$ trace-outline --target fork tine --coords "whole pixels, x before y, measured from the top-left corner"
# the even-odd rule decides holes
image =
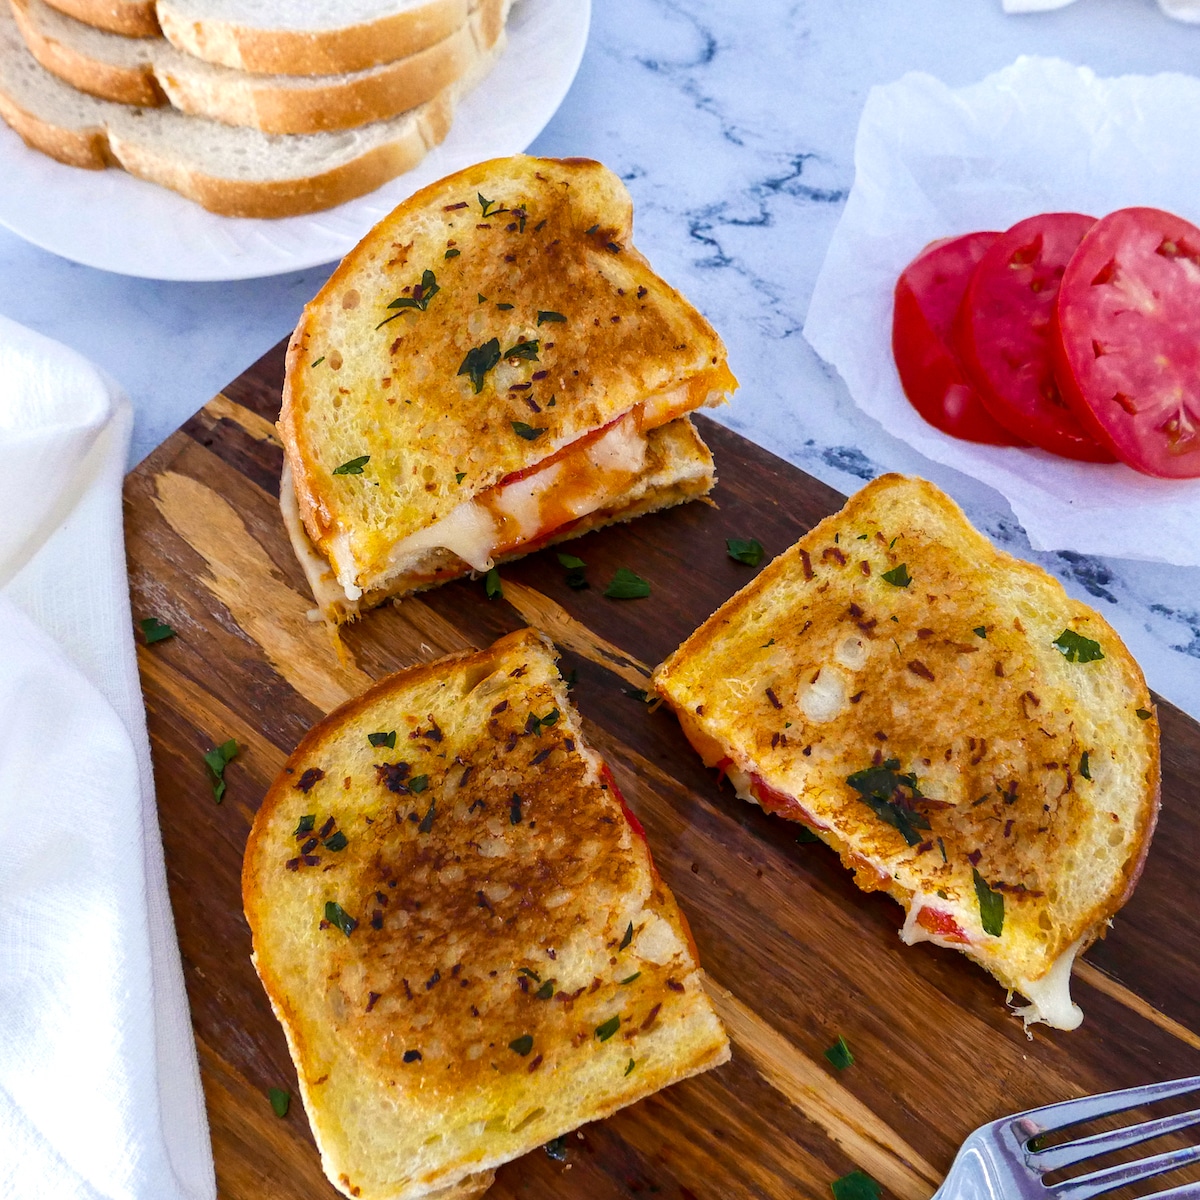
[[[1200,1160],[1200,1145],[1165,1153],[1145,1159],[1095,1172],[1047,1189],[1047,1196],[1057,1200],[1088,1200],[1126,1185],[1164,1173]],[[1197,1195],[1196,1185],[1191,1185],[1191,1195]],[[1176,1189],[1176,1194],[1189,1195],[1187,1190],[1180,1192]]]
[[[1022,1113],[1015,1119],[1023,1124],[1037,1125],[1040,1129],[1031,1129],[1030,1136],[1039,1131],[1048,1131],[1118,1113],[1168,1098],[1200,1090],[1200,1075],[1182,1079],[1094,1095],[1049,1105]]]
[[[1116,1150],[1135,1145],[1172,1132],[1200,1123],[1200,1109],[1190,1112],[1157,1119],[1098,1134],[1035,1152],[1030,1155],[1030,1163],[1036,1170],[1046,1173]]]

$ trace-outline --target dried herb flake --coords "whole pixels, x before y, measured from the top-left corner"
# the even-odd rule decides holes
[[[522,1056],[527,1056],[533,1048],[533,1039],[532,1035],[526,1034],[515,1039],[509,1043],[509,1049]]]
[[[1052,644],[1057,647],[1069,662],[1087,663],[1104,659],[1104,654],[1099,643],[1083,636],[1068,628],[1064,630]]]
[[[345,936],[349,937],[357,926],[359,922],[352,917],[335,901],[329,901],[325,903],[324,912],[325,920],[342,931]]]
[[[824,1057],[838,1070],[843,1070],[854,1064],[855,1059],[843,1036],[839,1035],[836,1041],[823,1052]]]
[[[522,421],[513,420],[511,425],[515,433],[520,437],[529,441],[535,441],[547,431],[546,427],[534,427]]]
[[[1004,919],[1004,896],[1002,892],[993,890],[977,869],[972,868],[975,889],[980,911],[981,923],[985,933],[997,937],[1001,936]]]
[[[551,310],[538,310],[537,323],[539,326],[545,323],[561,323],[566,321],[566,317],[561,313]]]
[[[475,394],[480,394],[487,374],[498,365],[501,359],[499,339],[493,338],[481,345],[470,349],[465,356],[456,375],[467,375],[472,384]]]
[[[633,936],[633,924],[630,920],[626,931],[618,947],[619,951],[623,951],[631,944]]]
[[[333,470],[332,475],[362,475],[364,467],[370,460],[371,455],[363,455],[350,460],[342,464]]]
[[[911,584],[912,579],[907,570],[906,564],[901,563],[899,566],[881,574],[881,578],[886,582],[899,588],[906,588]]]
[[[602,1042],[606,1041],[616,1033],[620,1026],[620,1016],[618,1013],[595,1028],[595,1037]]]
[[[148,617],[139,622],[146,645],[152,645],[176,636],[174,629],[167,624],[159,621],[156,617]]]
[[[394,749],[396,744],[396,730],[385,732],[379,732],[369,733],[367,736],[370,745],[374,747],[386,747],[390,749]]]
[[[290,1092],[277,1087],[271,1087],[268,1094],[271,1106],[276,1116],[282,1119],[287,1116],[290,1105]]]

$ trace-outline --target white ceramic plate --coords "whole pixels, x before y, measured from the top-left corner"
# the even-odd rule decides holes
[[[272,221],[215,216],[175,193],[114,169],[98,172],[69,167],[27,148],[18,136],[0,122],[0,224],[33,244],[82,264],[122,274],[164,280],[197,281],[235,280],[279,274],[339,259],[385,214],[418,188],[477,161],[523,151],[548,123],[569,89],[582,60],[590,19],[590,0],[517,0],[508,23],[508,47],[481,85],[461,101],[449,136],[413,170],[370,194],[325,212]]]

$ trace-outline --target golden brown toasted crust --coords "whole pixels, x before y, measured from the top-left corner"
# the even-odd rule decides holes
[[[1146,855],[1157,812],[1160,777],[1157,721],[1142,673],[1110,625],[1039,568],[995,549],[933,484],[890,474],[870,484],[773,562],[694,633],[655,673],[655,686],[676,711],[690,739],[709,765],[724,763],[745,794],[771,811],[805,822],[838,851],[862,888],[887,890],[911,912],[905,936],[957,944],[1011,988],[1043,979],[1059,957],[1092,940],[1131,893]],[[893,759],[895,775],[915,774],[921,797],[895,793],[917,816],[914,845],[866,804],[847,778]],[[974,872],[1004,897],[1003,934],[984,933]],[[1103,659],[1071,662],[1053,642],[1066,630],[1099,644]]]
[[[431,0],[420,7],[408,8],[375,21],[326,30],[300,31],[285,29],[264,29],[217,20],[193,21],[175,9],[169,0],[158,0],[157,17],[163,33],[177,48],[214,63],[262,74],[327,75],[360,70],[402,58],[443,40],[467,19],[468,0]]]
[[[728,1056],[727,1041],[704,993],[687,928],[599,759],[586,747],[547,642],[525,629],[483,651],[460,654],[387,678],[332,714],[306,735],[263,801],[248,840],[242,890],[258,971],[287,1035],[305,1103],[328,1176],[343,1192],[366,1200],[434,1194]],[[372,746],[367,734],[394,732],[394,746]],[[356,922],[347,934],[330,901]]]
[[[46,0],[56,9],[68,16],[106,31],[132,37],[153,37],[161,32],[155,12],[155,0]]]
[[[280,428],[304,525],[319,552],[363,588],[385,573],[396,541],[435,522],[472,497],[631,410],[646,398],[680,388],[682,408],[716,401],[735,386],[720,339],[700,314],[652,272],[630,243],[633,206],[619,178],[596,162],[517,157],[479,164],[420,191],[376,227],[345,260],[307,308],[290,342]],[[483,376],[478,393],[461,367],[492,338],[503,351],[536,341],[536,356],[503,360]],[[410,299],[426,270],[433,272],[439,289],[424,309],[387,307],[395,299]],[[340,465],[368,453],[372,468],[362,476],[333,474]],[[514,424],[532,421],[540,431],[532,440],[516,434]],[[490,201],[485,218],[479,195]]]
[[[45,69],[82,91],[117,102],[142,106],[155,106],[166,102],[149,61],[126,64],[100,61],[56,37],[38,21],[28,0],[10,0],[13,15],[30,52]]]

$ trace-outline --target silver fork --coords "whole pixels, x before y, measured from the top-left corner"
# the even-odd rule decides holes
[[[946,1179],[932,1200],[1087,1200],[1200,1160],[1200,1146],[1193,1146],[1102,1169],[1051,1186],[1043,1183],[1043,1175],[1200,1123],[1200,1109],[1148,1121],[1045,1148],[1034,1148],[1034,1139],[1075,1124],[1131,1110],[1164,1099],[1200,1091],[1200,1076],[1090,1096],[1034,1109],[995,1121],[974,1131],[963,1144]],[[1200,1182],[1153,1193],[1143,1200],[1177,1200],[1200,1197]]]

